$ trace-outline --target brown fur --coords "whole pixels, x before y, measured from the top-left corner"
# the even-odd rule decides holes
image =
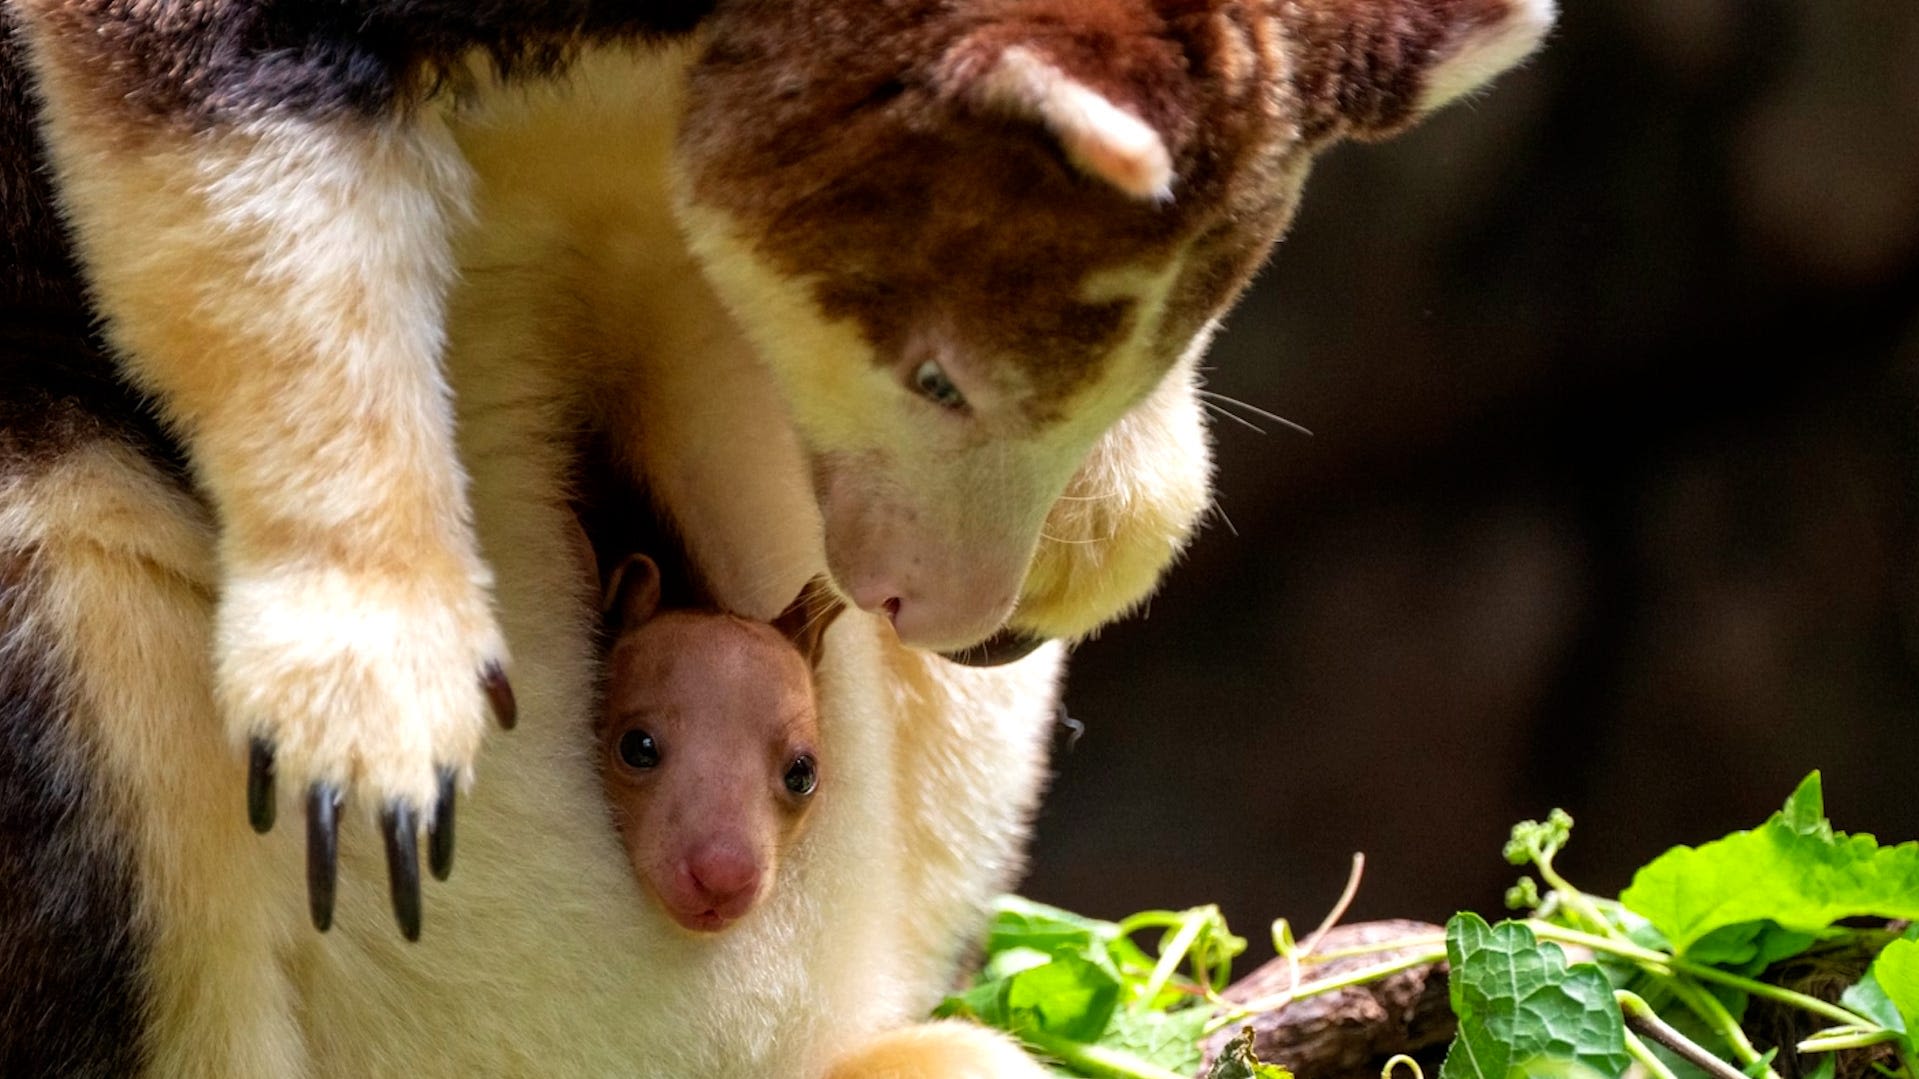
[[[1312,4],[1046,0],[963,6],[921,0],[863,9],[859,34],[846,34],[832,2],[723,6],[714,19],[713,41],[695,71],[685,140],[699,197],[747,224],[760,252],[796,276],[807,277],[825,314],[855,319],[883,362],[895,363],[918,345],[902,328],[932,323],[949,329],[964,351],[1018,363],[1035,385],[1038,410],[1056,409],[1082,385],[1127,326],[1128,304],[1082,302],[1079,291],[1088,274],[1108,267],[1162,264],[1183,248],[1191,251],[1161,333],[1165,361],[1243,287],[1287,221],[1310,157],[1340,135],[1383,136],[1412,120],[1427,70],[1459,36],[1509,10],[1501,0],[1459,0],[1423,5],[1364,0]],[[1002,49],[1024,46],[1152,125],[1171,150],[1176,178],[1168,203],[1143,202],[1074,171],[1045,130],[970,104],[973,84]],[[767,100],[768,70],[773,84],[791,91]]]
[[[466,57],[476,52],[488,57],[498,72],[518,78],[557,72],[583,45],[654,39],[686,33],[709,10],[712,0],[651,0],[642,4],[592,4],[576,0],[519,2],[443,3],[432,0],[358,0],[319,4],[269,4],[253,0],[215,0],[162,4],[141,0],[19,0],[79,66],[101,75],[102,100],[129,122],[196,131],[268,116],[326,120],[376,117],[406,110],[438,88],[463,85]]]
[[[34,108],[19,47],[4,11],[0,11],[0,147],[6,148],[0,154],[0,310],[37,312],[39,321],[55,315],[61,335],[70,342],[84,338],[86,330],[85,302],[47,180],[33,122]]]
[[[126,836],[111,823],[111,796],[91,762],[95,753],[81,704],[64,691],[73,681],[67,660],[50,645],[51,628],[38,611],[46,602],[45,571],[36,549],[0,549],[0,642],[13,660],[0,670],[0,890],[11,912],[0,924],[0,1075],[124,1075],[139,1072],[149,1054],[141,1030],[148,1002],[137,967],[151,940],[140,922]],[[0,463],[0,483],[19,481],[18,459]]]

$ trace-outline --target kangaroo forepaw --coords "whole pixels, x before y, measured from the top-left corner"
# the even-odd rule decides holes
[[[457,789],[470,770],[489,721],[511,729],[518,716],[480,574],[454,575],[456,580],[364,579],[349,573],[320,571],[236,579],[221,609],[219,690],[230,728],[248,742],[247,814],[253,829],[266,833],[276,824],[278,787],[284,782],[306,792],[308,905],[314,925],[324,932],[334,919],[341,812],[350,799],[378,809],[394,916],[408,941],[421,932],[420,831],[426,832],[427,868],[436,880],[447,880],[453,861]]]

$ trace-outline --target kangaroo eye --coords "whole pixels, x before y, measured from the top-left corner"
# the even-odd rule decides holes
[[[800,797],[810,796],[817,788],[818,780],[816,764],[811,756],[802,754],[793,759],[788,765],[783,777],[784,786],[791,793]]]
[[[630,729],[621,735],[617,745],[617,752],[621,761],[628,766],[637,769],[652,769],[660,764],[660,753],[654,738],[644,730]]]
[[[966,398],[947,376],[940,364],[933,360],[925,360],[914,370],[913,379],[914,388],[922,396],[946,409],[957,410],[967,406]]]

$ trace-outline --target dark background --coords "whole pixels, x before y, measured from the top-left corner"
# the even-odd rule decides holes
[[[1352,919],[1495,911],[1516,872],[1499,857],[1509,824],[1563,805],[1578,823],[1562,868],[1588,889],[1612,892],[1659,850],[1759,823],[1812,767],[1822,768],[1834,824],[1891,840],[1919,839],[1919,28],[1914,0],[1566,0],[1558,31],[1532,64],[1391,144],[1341,147],[1313,175],[1295,228],[1213,352],[1210,388],[1302,422],[1316,437],[1217,421],[1219,514],[1152,604],[1149,617],[1114,627],[1075,656],[1067,702],[1088,731],[1060,770],[1040,822],[1027,894],[1101,916],[1216,901],[1261,954],[1275,915],[1309,929],[1338,895],[1355,849],[1370,859]]]

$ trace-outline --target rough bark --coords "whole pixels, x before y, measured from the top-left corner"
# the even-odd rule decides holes
[[[1309,1079],[1377,1079],[1384,1060],[1397,1053],[1413,1054],[1447,1044],[1456,1025],[1449,1006],[1445,963],[1410,968],[1378,981],[1311,996],[1247,1020],[1255,1035],[1255,1052],[1262,1061],[1280,1064]],[[1322,954],[1386,941],[1442,934],[1443,927],[1418,921],[1392,920],[1339,926],[1330,931],[1314,950]],[[1294,972],[1284,958],[1269,962],[1227,988],[1226,998],[1241,1003],[1287,991]],[[1407,948],[1316,963],[1302,961],[1298,977],[1303,986],[1412,954]],[[1236,1026],[1218,1031],[1205,1045],[1207,1066],[1240,1028]]]

